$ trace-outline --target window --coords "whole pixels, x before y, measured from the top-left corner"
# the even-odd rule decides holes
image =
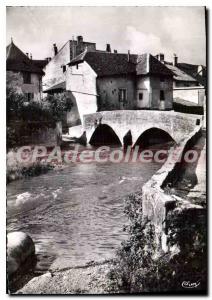
[[[27,84],[31,84],[31,73],[27,72],[23,72],[23,83]]]
[[[31,100],[34,98],[34,94],[32,93],[25,93],[26,99],[29,103],[30,101]]]
[[[196,119],[196,125],[200,125],[200,119]]]
[[[127,90],[125,89],[119,89],[119,102],[126,102],[127,98]]]
[[[139,93],[139,100],[143,100],[143,93]]]
[[[160,82],[164,82],[166,80],[163,78],[164,77],[160,78]]]
[[[165,100],[165,95],[164,90],[160,90],[160,99],[161,101]]]
[[[64,65],[62,66],[63,72],[63,73],[66,72],[66,66]]]

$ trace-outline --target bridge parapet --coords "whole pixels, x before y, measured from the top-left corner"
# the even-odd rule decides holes
[[[178,143],[184,138],[190,134],[195,128],[198,124],[198,126],[202,124],[203,118],[201,115],[197,115],[181,113],[172,111],[163,111],[141,110],[120,110],[118,111],[104,111],[91,114],[84,115],[83,120],[83,130],[86,131],[87,140],[88,144],[98,124],[105,124],[111,127],[119,138],[122,144],[124,137],[129,130],[131,131],[133,143],[134,144],[142,133],[147,130],[151,128],[157,128],[165,131]]]

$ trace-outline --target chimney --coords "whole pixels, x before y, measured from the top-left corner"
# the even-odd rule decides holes
[[[161,53],[160,52],[159,57],[160,62],[164,63],[164,55],[165,54]]]
[[[198,70],[197,68],[198,74],[198,75],[203,76],[203,69],[202,65],[198,65]]]
[[[118,51],[114,49],[114,53],[116,53],[117,55]]]
[[[78,44],[83,42],[83,36],[77,36],[77,42]]]
[[[57,55],[58,51],[56,44],[55,42],[53,45],[54,55]]]
[[[29,53],[26,53],[26,56],[29,57]]]
[[[176,66],[177,66],[178,62],[178,58],[176,54],[174,54],[173,65]]]
[[[32,53],[30,53],[30,58],[32,61]]]
[[[130,50],[128,50],[127,61],[130,62]]]
[[[106,50],[107,52],[111,52],[111,48],[110,44],[106,44]]]

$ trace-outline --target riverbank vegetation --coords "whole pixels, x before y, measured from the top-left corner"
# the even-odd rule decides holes
[[[184,286],[189,283],[196,283],[197,287],[194,289],[196,293],[206,291],[207,281],[207,268],[206,225],[204,221],[200,222],[194,221],[194,215],[186,210],[180,210],[174,211],[167,216],[168,236],[168,242],[172,250],[165,253],[157,249],[156,237],[153,225],[142,217],[142,195],[140,193],[129,196],[126,200],[125,211],[130,221],[130,225],[126,229],[129,235],[128,241],[123,242],[114,262],[114,266],[109,273],[109,277],[112,283],[111,288],[112,292],[117,293],[133,293],[184,292],[184,293],[192,291]]]
[[[15,165],[7,167],[7,172],[6,177],[7,183],[9,183],[16,180],[34,176],[39,176],[39,175],[47,173],[50,170],[54,169],[54,166],[50,164],[39,162],[41,161],[39,161],[26,165]]]
[[[62,121],[65,117],[66,112],[71,110],[73,104],[71,99],[64,93],[59,94],[55,95],[49,95],[41,101],[33,101],[35,100],[27,101],[27,100],[24,94],[20,94],[15,91],[12,87],[7,87],[6,91],[7,111],[7,148],[11,148],[20,145],[20,142],[22,135],[32,135],[35,130],[41,130],[47,126],[51,126],[57,122]],[[34,122],[36,122],[36,126],[33,127]],[[36,140],[34,142],[36,145]]]
[[[24,94],[20,94],[16,92],[13,88],[7,87],[6,91],[7,103],[7,121],[12,121],[10,120],[16,119],[26,121],[61,121],[64,115],[67,111],[71,110],[73,104],[70,98],[68,98],[66,94],[62,93],[54,95],[47,95],[42,101],[38,101],[32,100],[28,102]]]

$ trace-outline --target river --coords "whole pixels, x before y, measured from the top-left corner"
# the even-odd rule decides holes
[[[53,170],[46,174],[17,181],[11,182],[7,187],[7,231],[22,231],[30,235],[35,242],[38,261],[36,267],[37,272],[44,273],[57,258],[63,258],[63,265],[82,265],[89,261],[94,261],[111,258],[122,241],[126,238],[126,234],[123,230],[123,225],[128,223],[123,211],[124,205],[124,196],[132,192],[139,190],[162,165],[154,162],[144,163],[127,163],[123,162],[118,164],[109,162],[103,163],[92,162],[88,164],[73,164],[60,170]]]

